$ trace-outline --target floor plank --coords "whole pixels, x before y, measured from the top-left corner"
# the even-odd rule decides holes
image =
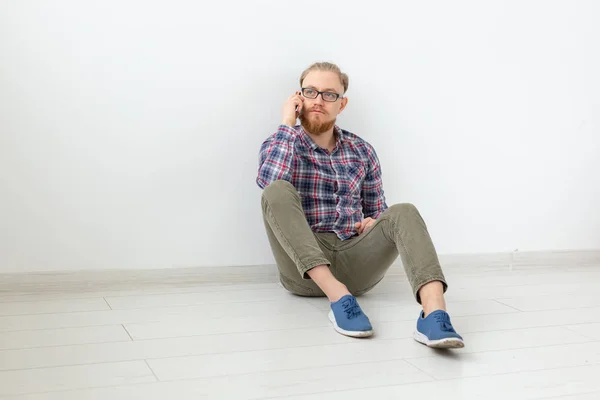
[[[578,394],[586,394],[600,390],[600,382],[597,378],[600,374],[600,364],[569,368],[552,369],[469,378],[370,388],[339,391],[319,392],[309,395],[304,395],[280,397],[271,397],[271,399],[288,400],[337,400],[362,399],[395,400],[405,398],[421,398],[425,392],[428,398],[435,399],[439,398],[457,400],[507,400],[526,400],[543,399],[551,396],[570,395],[577,399]]]
[[[186,321],[219,318],[250,316],[269,316],[288,313],[308,313],[315,312],[314,308],[301,299],[291,297],[282,293],[279,299],[267,301],[256,301],[249,305],[243,302],[233,303],[215,303],[208,306],[204,305],[192,306],[177,306],[135,309],[61,313],[53,313],[33,315],[17,315],[0,317],[0,331],[11,331],[45,329],[54,329],[106,325],[111,325],[127,323],[167,322],[175,320],[181,320]]]
[[[317,367],[241,375],[236,376],[234,380],[230,377],[223,377],[164,382],[141,385],[134,385],[42,394],[19,397],[13,400],[119,400],[142,399],[146,400],[171,399],[196,399],[200,398],[213,399],[262,399],[266,397],[293,395],[303,393],[371,387],[420,382],[432,382],[432,378],[414,368],[401,359],[378,363],[360,363],[330,367]]]
[[[576,324],[567,326],[568,329],[579,334],[579,335],[587,337],[596,340],[600,340],[600,323],[592,323],[588,324]]]
[[[0,396],[5,396],[29,393],[44,392],[101,386],[106,386],[157,381],[155,377],[145,362],[141,361],[127,362],[47,368],[0,372]]]
[[[51,300],[80,299],[91,298],[139,296],[185,293],[208,292],[218,292],[274,289],[281,286],[276,283],[254,283],[252,284],[223,284],[201,285],[188,284],[176,285],[162,284],[164,285],[155,285],[148,287],[142,286],[138,288],[133,287],[128,289],[98,289],[91,291],[62,291],[58,290],[49,292],[44,290],[32,292],[29,291],[21,292],[0,293],[0,302],[46,301]]]
[[[596,363],[600,363],[600,342],[591,342],[589,343],[573,343],[569,344],[477,353],[442,353],[421,358],[414,358],[407,361],[436,379],[450,379],[506,373],[511,372],[570,367]]]
[[[237,291],[215,292],[174,293],[164,294],[143,295],[112,297],[106,297],[106,300],[110,305],[113,310],[131,309],[155,307],[176,306],[186,306],[202,304],[206,304],[244,302],[253,302],[274,300],[282,298],[282,290],[276,286],[275,288],[259,290],[243,290]]]
[[[545,397],[540,400],[596,400],[600,399],[600,391],[595,391],[595,392],[575,394],[575,395],[558,396],[550,397]]]
[[[498,298],[497,300],[504,304],[522,311],[539,311],[548,310],[571,309],[580,309],[600,306],[600,290],[582,293],[545,295],[541,296],[526,296],[507,298]]]
[[[79,345],[0,351],[0,370],[10,370],[32,368],[138,360],[149,358],[169,358],[186,356],[242,352],[328,345],[356,343],[356,340],[338,334],[328,326],[317,328],[224,334],[122,342]],[[458,354],[556,345],[561,344],[589,342],[593,340],[561,327],[546,327],[504,331],[462,333],[468,345],[464,349],[456,350]],[[409,322],[379,323],[376,337],[369,340],[397,340],[402,339],[408,347],[413,345],[412,334],[415,323]]]
[[[105,326],[53,329],[25,331],[0,332],[0,350],[33,348],[82,344],[98,343],[121,342],[131,341],[130,337],[122,325],[107,325]]]
[[[0,303],[0,316],[26,315],[37,314],[60,313],[69,313],[83,311],[110,310],[110,308],[103,298],[90,298],[88,299],[80,299],[76,301],[70,300],[52,300]]]
[[[422,398],[425,392],[428,398],[440,398],[454,400],[504,400],[508,398],[512,400],[597,400],[594,396],[600,393],[600,381],[596,378],[600,373],[600,365],[525,372],[441,381],[434,381],[422,373],[410,372],[402,361],[393,362],[357,364],[348,368],[315,368],[243,375],[236,376],[234,385],[230,377],[199,379],[63,391],[11,397],[12,400],[129,400],[135,398],[147,400],[166,400],[175,398],[179,400],[206,399],[212,398],[253,400],[257,399],[330,400]]]

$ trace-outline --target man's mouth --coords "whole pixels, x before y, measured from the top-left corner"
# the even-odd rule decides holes
[[[320,110],[314,109],[310,112],[324,114],[324,112]]]

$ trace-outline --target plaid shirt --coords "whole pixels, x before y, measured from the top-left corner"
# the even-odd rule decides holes
[[[259,187],[263,189],[275,180],[284,180],[290,182],[299,193],[307,221],[314,232],[334,232],[341,240],[345,240],[357,234],[354,224],[367,217],[375,219],[387,208],[382,184],[380,164],[374,148],[361,138],[336,126],[337,142],[333,152],[321,148],[307,135],[301,126],[292,127],[280,124],[278,131],[265,140],[260,148],[258,176],[256,180]]]

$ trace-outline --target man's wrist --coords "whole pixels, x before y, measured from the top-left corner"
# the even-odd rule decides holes
[[[282,125],[286,125],[292,127],[294,127],[296,123],[296,120],[295,120],[287,119],[289,120],[284,120],[282,121]]]

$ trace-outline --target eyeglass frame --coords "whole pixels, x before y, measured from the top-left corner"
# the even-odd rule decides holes
[[[326,92],[318,91],[317,89],[313,88],[301,88],[301,93],[303,97],[313,100],[318,98],[320,94],[324,102],[331,102],[331,103],[335,102],[340,99],[343,99],[344,97],[343,95],[333,92]],[[330,94],[334,94],[337,96],[335,100],[331,101],[327,100],[326,101],[322,95],[326,93]],[[305,96],[304,91],[307,90],[313,90],[317,92],[317,95],[313,98]]]

